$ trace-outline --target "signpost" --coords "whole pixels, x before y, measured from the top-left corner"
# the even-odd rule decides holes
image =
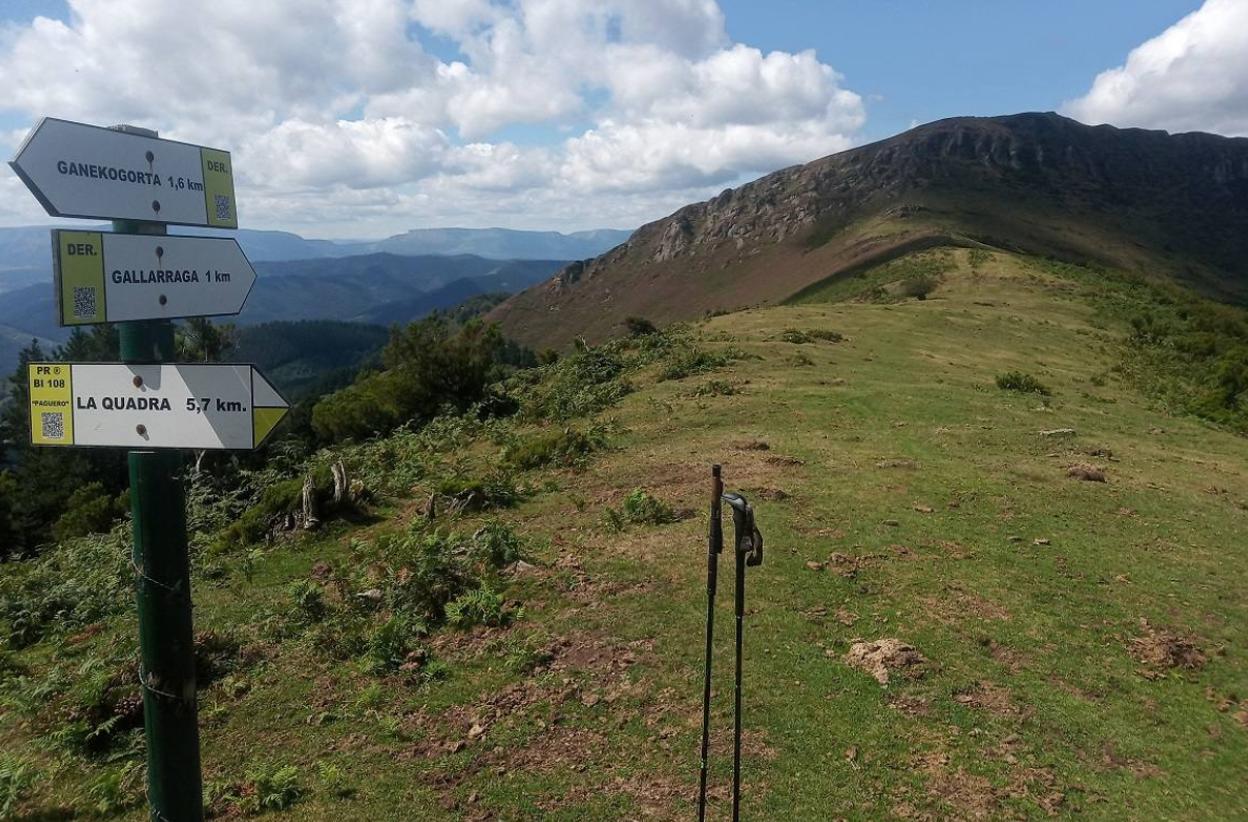
[[[53,230],[52,241],[55,283],[60,324],[65,326],[95,323],[239,314],[255,282],[256,274],[234,238],[181,237]]]
[[[174,318],[239,313],[256,276],[234,239],[168,237],[166,223],[237,229],[231,156],[226,152],[157,138],[155,131],[128,126],[104,128],[45,117],[9,164],[52,216],[112,219],[114,233],[53,231],[53,247],[58,313],[62,326],[118,321],[122,364],[31,363],[29,375],[32,444],[46,446],[127,448],[128,453],[137,608],[147,753],[147,793],[152,820],[199,822],[203,817],[194,649],[182,449],[256,449],[288,412],[287,402],[251,365],[175,365]]]
[[[10,165],[51,216],[130,220],[236,229],[237,221],[231,160],[229,152],[156,138],[153,131],[110,129],[46,117],[33,130]]]
[[[222,364],[180,365],[32,363],[28,366],[33,445],[51,446],[108,447],[140,449],[249,450],[258,447],[288,412],[288,404],[253,366]]]

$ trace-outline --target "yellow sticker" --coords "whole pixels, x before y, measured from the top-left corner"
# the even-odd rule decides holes
[[[59,446],[73,445],[72,373],[71,365],[64,363],[29,363],[28,368],[29,392],[30,396],[29,405],[31,425],[31,440],[34,445]]]
[[[232,172],[232,161],[228,152],[201,147],[201,152],[207,223],[211,226],[225,228],[237,228],[237,219]]]
[[[61,303],[61,324],[66,326],[85,324],[102,323],[106,321],[105,277],[103,251],[103,235],[95,232],[57,231],[55,267]]]
[[[253,412],[253,445],[258,448],[288,412],[289,408],[254,407]]]

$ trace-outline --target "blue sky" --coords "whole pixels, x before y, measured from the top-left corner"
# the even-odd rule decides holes
[[[945,0],[378,0],[365,5],[346,0],[73,0],[74,16],[65,0],[6,0],[0,4],[0,148],[11,150],[41,114],[99,123],[126,121],[157,128],[167,136],[231,149],[240,178],[240,211],[253,227],[286,228],[317,236],[378,236],[419,226],[466,225],[573,230],[601,226],[630,227],[784,165],[804,162],[944,117],[1054,109],[1087,122],[1248,135],[1248,3],[1243,0],[1048,0],[1044,2]],[[39,221],[38,209],[6,178],[0,180],[0,225]],[[32,24],[37,14],[60,22]]]
[[[730,35],[763,48],[796,51],[813,47],[846,77],[847,84],[868,98],[867,137],[882,138],[906,129],[915,121],[924,122],[957,115],[993,115],[1035,110],[1053,110],[1086,91],[1093,76],[1122,63],[1129,51],[1200,7],[1200,0],[869,0],[722,0]]]

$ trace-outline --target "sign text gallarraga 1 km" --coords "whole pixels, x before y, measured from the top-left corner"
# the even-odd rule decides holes
[[[28,369],[32,444],[43,446],[87,446],[144,449],[246,450],[258,447],[288,411],[288,403],[253,366],[217,364],[129,364],[30,363]]]
[[[125,234],[62,230],[52,230],[52,245],[59,320],[65,326],[97,323],[239,314],[257,277],[235,239]]]
[[[27,139],[10,165],[51,216],[143,221],[237,229],[231,158],[229,152],[52,118],[43,118]]]

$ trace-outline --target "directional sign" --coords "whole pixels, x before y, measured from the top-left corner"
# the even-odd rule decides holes
[[[256,280],[255,272],[235,239],[118,234],[59,230],[52,230],[54,271],[60,322],[64,326],[98,323],[238,314]]]
[[[28,369],[30,393],[31,440],[34,445],[116,447],[134,449],[251,450],[259,446],[289,411],[288,404],[253,366],[225,364],[180,365],[31,363]]]
[[[27,138],[10,165],[45,208],[52,216],[118,219],[227,228],[237,228],[231,158],[229,152],[52,118],[44,118]]]

